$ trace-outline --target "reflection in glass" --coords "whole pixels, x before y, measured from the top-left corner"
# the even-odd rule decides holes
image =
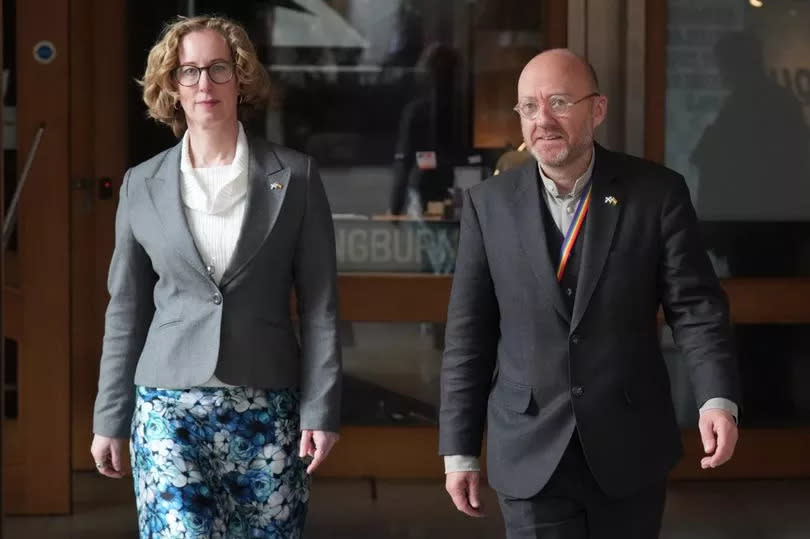
[[[4,205],[4,209],[8,209],[17,186],[17,102],[16,89],[17,85],[16,54],[16,2],[3,1],[2,37],[3,41],[2,97],[3,112],[2,117],[3,183],[3,196],[4,200],[0,201]],[[15,224],[8,246],[9,251],[17,252],[17,232]]]
[[[447,274],[452,273],[454,269],[459,235],[459,225],[457,221],[449,220],[404,220],[394,221],[382,219],[367,219],[360,217],[339,217],[334,218],[338,271],[343,272],[393,272]]]
[[[394,214],[406,213],[406,201],[417,207],[410,212],[420,216],[427,208],[428,202],[443,202],[449,195],[453,182],[453,166],[463,164],[464,150],[467,142],[460,130],[461,124],[459,116],[460,100],[454,89],[457,80],[458,54],[453,48],[436,42],[424,50],[419,63],[420,83],[419,93],[405,105],[400,116],[394,155],[394,181],[391,194],[390,212]]]
[[[668,0],[668,23],[666,121],[666,164],[686,176],[699,218],[703,221],[705,240],[712,260],[720,276],[785,276],[810,275],[810,157],[810,42],[806,30],[810,25],[810,4],[803,2],[770,2],[766,8],[753,8],[749,3],[724,0],[689,2]]]
[[[698,212],[705,219],[737,218],[742,219],[801,217],[810,218],[810,204],[797,205],[799,200],[810,201],[810,137],[799,100],[790,89],[782,87],[767,72],[761,39],[749,29],[722,34],[713,47],[715,62],[723,84],[728,92],[716,117],[705,129],[690,157],[698,172],[696,195]],[[793,193],[785,199],[771,203],[762,197],[765,190],[774,193]]]
[[[760,325],[739,325],[734,328],[742,382],[742,402],[737,403],[740,407],[740,423],[742,427],[769,428],[792,426],[810,426],[810,395],[806,388],[810,386],[810,325]],[[698,409],[691,386],[686,362],[674,343],[670,330],[665,327],[662,333],[661,345],[669,372],[676,415],[682,428],[692,429],[697,427]]]
[[[526,61],[543,48],[544,3],[533,0],[304,0],[204,0],[169,2],[153,0],[141,2],[128,1],[130,81],[142,74],[144,53],[164,22],[192,5],[195,14],[218,13],[244,23],[273,84],[271,102],[265,112],[245,123],[248,130],[316,158],[335,219],[341,271],[451,272],[454,264],[462,190],[489,177],[500,154],[521,142],[519,120],[512,111],[518,74]],[[146,120],[137,84],[129,86],[129,164],[139,163],[176,142],[169,132]]]
[[[343,423],[351,425],[436,425],[437,418],[443,325],[423,323],[343,323],[342,330],[344,377],[343,402]]]
[[[509,110],[514,103],[515,86],[520,67],[541,48],[541,2],[526,0],[433,1],[429,0],[251,0],[237,3],[218,0],[196,0],[196,12],[219,12],[245,23],[270,73],[274,87],[273,103],[253,127],[262,130],[269,139],[313,156],[319,165],[334,214],[367,217],[394,215],[412,219],[452,215],[460,184],[468,187],[470,178],[481,180],[489,174],[495,159],[480,151],[486,148],[501,149],[520,140],[519,123]]]
[[[767,9],[752,8],[748,3],[713,0],[698,3],[669,0],[667,72],[666,163],[686,175],[700,219],[715,221],[810,221],[810,205],[804,203],[810,196],[810,70],[810,42],[805,31],[810,24],[810,4],[794,2],[771,3]]]

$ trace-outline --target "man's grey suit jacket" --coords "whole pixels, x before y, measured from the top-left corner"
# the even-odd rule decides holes
[[[214,374],[225,383],[258,388],[300,388],[301,429],[337,431],[339,423],[341,384],[341,363],[338,329],[335,240],[330,209],[317,168],[310,157],[250,136],[248,192],[244,220],[232,259],[218,286],[209,275],[196,247],[184,213],[180,192],[180,144],[130,169],[123,180],[116,220],[116,240],[107,281],[111,298],[107,310],[97,399],[94,414],[94,433],[114,437],[128,437],[134,404],[134,384],[162,388],[187,388],[203,384]],[[298,336],[291,320],[291,292],[294,288],[300,329]]]
[[[563,295],[547,245],[542,215],[539,171],[534,160],[467,190],[464,202],[460,241],[448,315],[441,382],[440,453],[446,455],[480,455],[485,420],[488,426],[487,462],[489,483],[498,491],[515,498],[528,498],[540,491],[553,473],[575,429],[593,476],[606,493],[620,497],[664,478],[683,452],[673,407],[667,370],[659,344],[657,314],[660,306],[686,359],[697,405],[717,396],[739,403],[739,377],[732,344],[727,300],[703,247],[696,218],[684,179],[666,167],[596,147],[591,204],[580,238],[582,251],[572,311]]]

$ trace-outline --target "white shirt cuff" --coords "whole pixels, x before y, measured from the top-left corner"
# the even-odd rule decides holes
[[[717,397],[708,400],[701,406],[699,411],[703,412],[710,409],[719,409],[727,411],[733,416],[734,420],[738,423],[738,405],[729,399]]]
[[[479,460],[476,456],[460,455],[449,455],[444,457],[445,469],[445,473],[475,471],[480,471],[480,465]]]

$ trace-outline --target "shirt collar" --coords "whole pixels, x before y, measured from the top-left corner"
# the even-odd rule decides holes
[[[225,211],[244,198],[247,191],[247,176],[249,156],[248,141],[243,127],[240,121],[236,148],[233,161],[230,165],[206,168],[193,168],[188,151],[188,131],[183,137],[181,153],[181,192],[184,205],[191,209],[210,214],[215,214]]]
[[[230,166],[233,167],[234,174],[238,174],[247,169],[249,156],[247,138],[243,126],[241,122],[238,122],[238,130],[237,143],[233,161]],[[182,139],[180,168],[183,173],[190,174],[195,170],[191,162],[189,151],[189,134],[187,129]]]
[[[558,188],[554,181],[545,174],[538,161],[538,168],[542,182],[547,193],[553,197],[558,198],[578,198],[592,176],[596,152],[595,149],[592,153],[588,166],[584,174],[577,179],[571,192],[566,195],[560,195]]]

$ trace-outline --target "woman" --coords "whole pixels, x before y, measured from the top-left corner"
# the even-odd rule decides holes
[[[171,23],[151,50],[142,84],[150,116],[170,126],[182,142],[129,170],[124,178],[116,220],[116,242],[109,273],[110,302],[107,311],[91,452],[100,473],[115,478],[123,476],[122,450],[129,436],[141,537],[299,537],[304,523],[310,475],[326,457],[338,437],[341,364],[337,328],[335,244],[330,209],[313,159],[246,134],[237,117],[262,103],[268,92],[268,78],[242,26],[221,17],[196,17]],[[290,314],[290,293],[294,289],[300,334],[296,336]]]

